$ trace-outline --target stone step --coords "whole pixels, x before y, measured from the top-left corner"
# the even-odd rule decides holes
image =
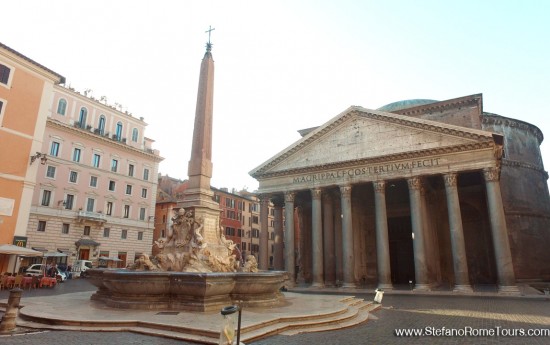
[[[245,342],[253,341],[276,334],[291,335],[301,333],[314,332],[330,330],[336,330],[342,328],[352,327],[368,320],[369,312],[378,309],[380,305],[375,305],[371,302],[366,302],[360,299],[348,298],[345,302],[349,305],[346,311],[337,315],[327,315],[313,319],[296,322],[294,319],[286,322],[281,322],[264,327],[258,328],[252,331],[248,330],[241,330],[241,339]]]

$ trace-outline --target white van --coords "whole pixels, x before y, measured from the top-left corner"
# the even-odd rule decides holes
[[[78,277],[85,277],[86,275],[86,271],[89,269],[93,268],[92,261],[88,260],[76,260],[73,265],[72,268],[73,276]]]

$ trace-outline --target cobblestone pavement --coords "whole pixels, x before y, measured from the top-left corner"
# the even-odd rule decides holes
[[[485,336],[445,336],[399,337],[395,336],[395,329],[418,329],[443,332],[451,330],[463,332],[468,331],[473,333],[488,330],[495,332],[508,333],[516,329],[528,330],[543,329],[550,333],[550,300],[523,298],[447,296],[386,295],[383,300],[383,308],[372,314],[377,318],[358,326],[344,330],[302,334],[291,336],[278,335],[251,343],[252,345],[307,344],[472,344],[550,344],[550,335],[537,337]],[[0,344],[6,345],[19,344],[143,344],[193,344],[191,343],[124,332],[87,332],[47,331],[45,332],[27,333],[11,336],[0,336]],[[54,289],[43,289],[24,293],[33,296],[91,290],[95,289],[84,280],[67,281]],[[373,298],[372,294],[354,294],[369,301]],[[7,291],[0,291],[0,299],[7,299]]]

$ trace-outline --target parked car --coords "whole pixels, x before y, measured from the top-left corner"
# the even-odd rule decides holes
[[[42,264],[33,264],[25,270],[25,274],[29,274],[32,276],[37,276],[44,275],[44,265]]]
[[[76,260],[73,265],[72,268],[73,275],[76,277],[81,276],[79,277],[85,278],[87,275],[87,270],[93,268],[92,261],[88,260]]]
[[[47,270],[43,267],[46,265],[42,264],[32,264],[24,273],[33,276],[40,276],[44,275],[51,276],[51,272],[47,272]],[[56,268],[55,277],[56,277],[58,282],[63,282],[68,279],[66,278],[68,277],[66,273],[62,271],[61,271]]]

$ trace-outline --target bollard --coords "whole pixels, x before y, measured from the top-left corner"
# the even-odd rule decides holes
[[[0,322],[0,333],[10,332],[14,330],[16,326],[16,320],[18,312],[21,296],[23,290],[19,288],[15,288],[11,290],[10,289],[10,293],[8,301],[8,305],[5,313]]]

